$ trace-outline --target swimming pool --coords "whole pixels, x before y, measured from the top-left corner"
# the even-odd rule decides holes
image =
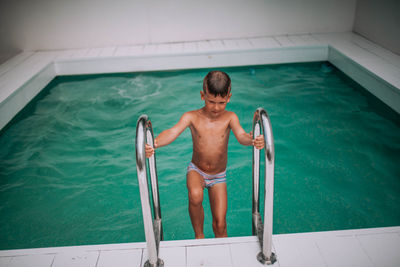
[[[140,114],[147,113],[152,120],[156,134],[175,123],[184,111],[201,107],[200,94],[202,80],[208,69],[190,71],[140,73],[91,76],[57,77],[0,135],[1,163],[0,224],[3,230],[0,239],[1,249],[143,241],[144,237],[134,159],[134,137],[136,121]],[[398,204],[400,198],[399,166],[400,158],[400,131],[398,115],[386,109],[337,70],[327,73],[321,70],[321,63],[231,68],[225,69],[231,76],[233,84],[233,95],[228,109],[237,113],[244,128],[250,131],[253,112],[261,105],[269,112],[274,132],[276,155],[274,233],[314,231],[399,225],[400,219]],[[173,144],[157,151],[160,193],[165,240],[193,238],[187,207],[185,171],[191,155],[190,133],[187,129]],[[251,235],[251,148],[239,146],[233,135],[230,141],[228,171],[228,234],[232,236]],[[211,219],[208,204],[205,200],[205,235],[212,238]]]

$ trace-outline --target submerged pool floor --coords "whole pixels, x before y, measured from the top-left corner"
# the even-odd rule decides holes
[[[144,112],[152,118],[155,134],[175,124],[183,112],[203,107],[200,96],[202,81],[208,70],[201,70],[63,77],[56,78],[0,135],[0,227],[0,249],[131,242],[144,241],[144,235],[135,165],[134,144],[136,120]],[[399,225],[400,221],[400,152],[400,125],[398,115],[388,109],[337,70],[324,67],[322,62],[305,64],[275,65],[224,69],[232,78],[232,97],[227,109],[236,112],[244,128],[250,132],[253,113],[257,107],[264,107],[270,115],[274,133],[276,154],[274,212],[274,233],[288,233],[390,226]],[[186,167],[191,158],[191,133],[187,129],[174,143],[156,151],[165,240],[194,238],[187,210],[187,196],[185,178]],[[240,146],[232,134],[229,146],[228,179],[228,236],[251,236],[251,148]],[[205,235],[212,238],[211,215],[206,195],[205,198]]]

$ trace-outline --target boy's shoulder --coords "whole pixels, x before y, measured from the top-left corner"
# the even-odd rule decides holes
[[[180,121],[182,121],[187,124],[190,124],[198,115],[198,111],[196,110],[191,110],[193,111],[188,111],[183,114],[180,119]]]
[[[230,118],[229,119],[233,118],[237,118],[237,116],[235,112],[226,110],[225,113],[226,117]]]
[[[230,116],[237,116],[235,112],[226,110],[227,114]]]
[[[188,111],[183,114],[182,117],[191,118],[192,118],[198,115],[198,110],[190,110],[192,111]]]

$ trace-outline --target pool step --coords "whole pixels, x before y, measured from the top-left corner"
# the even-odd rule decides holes
[[[273,250],[277,256],[278,260],[273,266],[285,267],[300,266],[333,266],[361,266],[365,267],[379,266],[396,267],[400,266],[400,227],[387,227],[381,228],[289,234],[273,235]],[[144,242],[135,243],[66,247],[59,247],[35,249],[9,250],[0,251],[0,267],[9,267],[40,266],[47,267],[73,266],[92,267],[122,267],[126,266],[135,267],[141,267],[147,259],[147,252]],[[192,240],[162,241],[160,248],[160,256],[163,260],[166,267],[185,267],[204,266],[227,267],[242,267],[263,266],[256,260],[256,256],[259,251],[259,246],[254,236],[238,237],[214,239]]]

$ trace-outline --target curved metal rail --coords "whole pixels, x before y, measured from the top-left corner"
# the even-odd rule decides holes
[[[274,175],[274,163],[275,157],[274,142],[270,120],[266,111],[262,108],[258,108],[254,114],[253,121],[253,138],[261,134],[261,129],[264,136],[265,143],[265,147],[264,151],[265,155],[265,170],[264,180],[265,178],[264,225],[262,222],[259,210],[260,202],[260,150],[253,147],[253,191],[252,214],[253,223],[252,226],[253,235],[257,235],[261,246],[261,252],[257,255],[257,259],[264,264],[273,264],[276,260],[276,255],[271,251],[272,245],[273,212]]]
[[[150,180],[152,195],[153,218],[152,218],[148,184],[148,173],[146,164],[145,145],[146,142],[154,147],[154,136],[151,122],[147,115],[141,115],[137,121],[135,147],[136,151],[136,158],[137,174],[139,186],[143,217],[148,254],[148,261],[145,262],[144,267],[160,267],[165,266],[163,262],[158,256],[160,239],[161,241],[163,238],[163,234],[161,218],[161,213],[158,188],[158,180],[157,176],[155,154],[149,158]]]

